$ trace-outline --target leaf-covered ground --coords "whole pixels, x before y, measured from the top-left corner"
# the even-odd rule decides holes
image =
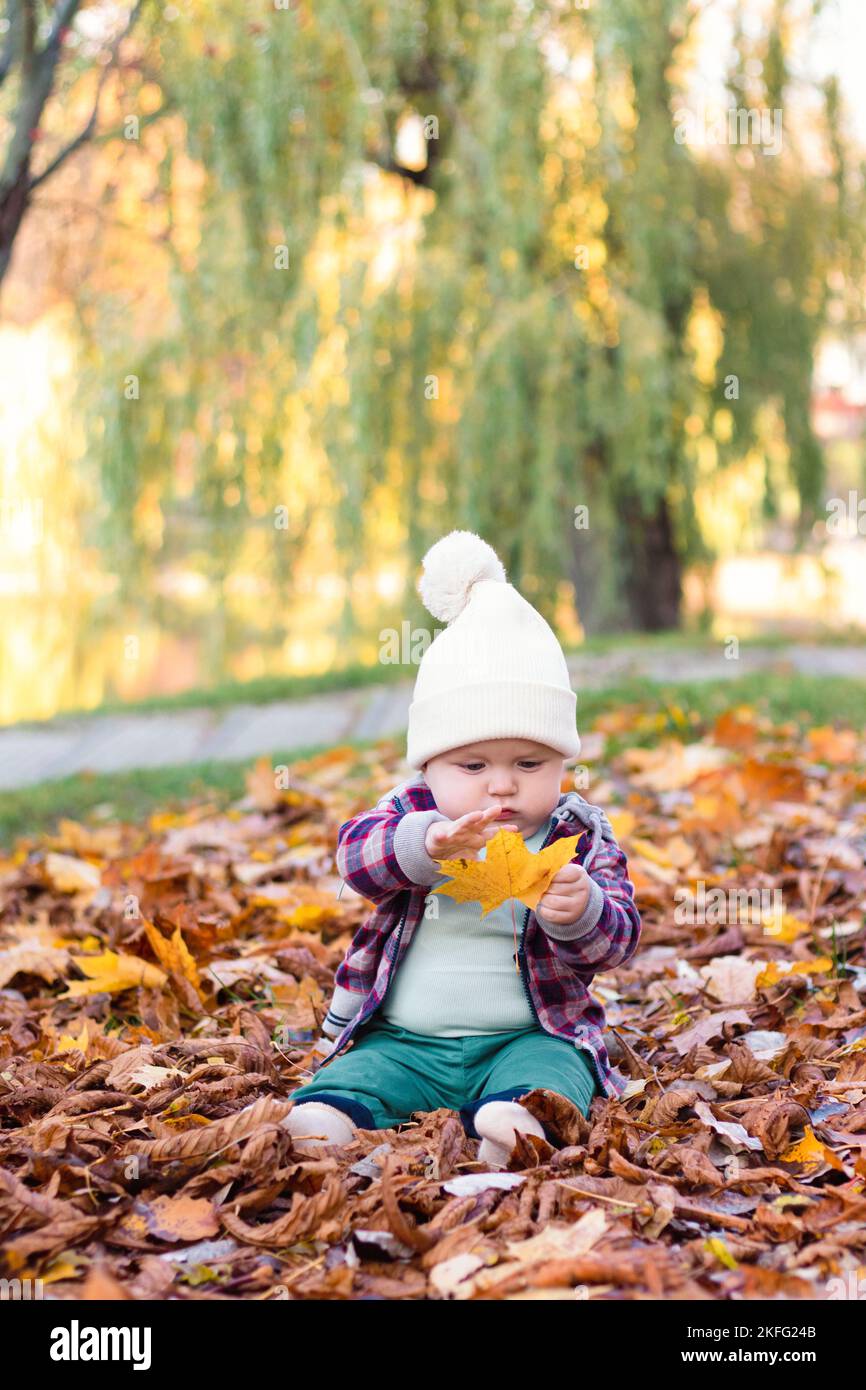
[[[19,844],[0,865],[0,1273],[36,1280],[51,1298],[424,1299],[834,1297],[834,1280],[857,1283],[866,1260],[866,961],[866,739],[861,728],[776,726],[747,707],[735,707],[690,743],[663,737],[656,748],[622,747],[621,735],[646,717],[629,708],[597,721],[581,752],[592,773],[582,795],[605,806],[626,852],[643,919],[641,946],[625,967],[596,978],[592,990],[606,1005],[610,1054],[630,1084],[622,1101],[595,1098],[589,1119],[545,1090],[524,1101],[558,1133],[561,1147],[521,1138],[506,1173],[484,1173],[455,1112],[441,1109],[394,1130],[361,1131],[352,1146],[301,1157],[282,1125],[294,1090],[316,1067],[311,1052],[345,946],[370,908],[338,880],[333,857],[338,825],[407,775],[395,743],[364,753],[344,747],[291,767],[285,792],[265,761],[250,771],[247,797],[224,812],[204,804],[142,825],[87,826],[63,820],[54,838]]]

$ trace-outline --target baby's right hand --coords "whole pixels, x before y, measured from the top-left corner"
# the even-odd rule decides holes
[[[468,813],[456,820],[445,820],[432,823],[428,828],[425,840],[426,849],[431,858],[438,860],[458,858],[477,859],[479,849],[501,829],[517,830],[517,825],[497,822],[502,807],[494,806],[485,811]]]

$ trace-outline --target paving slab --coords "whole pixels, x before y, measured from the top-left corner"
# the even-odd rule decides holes
[[[0,792],[86,771],[109,772],[178,765],[202,761],[234,761],[316,745],[399,736],[405,732],[415,681],[414,673],[408,679],[265,704],[240,703],[232,707],[58,718],[41,726],[30,723],[0,729]],[[658,681],[733,678],[766,668],[866,680],[866,640],[862,646],[794,643],[779,647],[744,646],[737,659],[727,659],[723,642],[715,650],[654,652],[623,649],[601,654],[572,654],[567,661],[580,712],[581,688],[599,688],[629,677]]]

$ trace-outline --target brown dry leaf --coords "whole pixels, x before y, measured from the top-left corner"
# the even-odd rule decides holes
[[[749,1002],[756,997],[756,983],[761,977],[767,966],[766,961],[747,960],[739,956],[718,956],[698,971],[706,982],[707,991],[716,999],[723,1003],[735,1004]]]
[[[532,1264],[552,1258],[583,1255],[593,1248],[608,1228],[608,1220],[601,1208],[586,1213],[575,1222],[563,1225],[551,1223],[536,1235],[523,1240],[507,1243],[507,1255],[521,1264]]]
[[[199,1129],[155,1141],[133,1140],[127,1146],[127,1152],[145,1155],[153,1164],[172,1158],[198,1158],[207,1157],[224,1147],[237,1144],[267,1127],[279,1126],[292,1107],[288,1103],[262,1098],[237,1113],[210,1124],[206,1131]]]
[[[737,1122],[722,1120],[715,1116],[709,1105],[704,1102],[696,1100],[693,1106],[696,1113],[705,1125],[729,1141],[729,1146],[736,1150],[745,1149],[761,1150],[762,1145],[760,1139],[748,1133],[744,1126]]]
[[[182,1195],[172,1197],[165,1195],[153,1198],[146,1205],[144,1216],[148,1230],[159,1239],[165,1241],[197,1241],[216,1235],[219,1230],[219,1222],[210,1200]]]
[[[49,983],[64,978],[70,967],[70,958],[66,945],[68,940],[53,928],[42,925],[13,924],[4,929],[4,933],[11,941],[0,945],[0,988],[5,987],[16,975],[23,974],[37,975]]]
[[[607,1230],[608,1218],[602,1209],[595,1209],[566,1224],[551,1223],[535,1236],[506,1243],[506,1257],[489,1265],[482,1254],[468,1251],[434,1265],[430,1281],[440,1295],[461,1300],[483,1295],[527,1278],[532,1279],[536,1270],[552,1261],[576,1261],[590,1252]]]
[[[669,1040],[679,1054],[684,1056],[695,1046],[706,1042],[713,1038],[721,1036],[724,1024],[740,1023],[748,1026],[751,1021],[750,1016],[742,1009],[729,1009],[716,1012],[697,1022],[683,1031],[671,1034]]]
[[[153,1048],[146,1044],[128,1049],[112,1061],[105,1078],[107,1087],[121,1091],[130,1092],[140,1086],[146,1091],[162,1084],[173,1077],[183,1077],[181,1068],[155,1065]]]
[[[320,1190],[311,1198],[297,1192],[293,1194],[290,1210],[272,1222],[250,1226],[231,1212],[223,1211],[220,1216],[223,1226],[235,1236],[255,1246],[280,1247],[293,1244],[317,1229],[321,1231],[323,1221],[339,1212],[345,1201],[345,1189],[340,1179],[334,1174],[327,1174]]]

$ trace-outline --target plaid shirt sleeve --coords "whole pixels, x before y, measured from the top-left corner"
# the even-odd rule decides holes
[[[623,964],[633,955],[639,942],[641,919],[635,901],[634,887],[629,878],[626,856],[618,844],[602,840],[588,872],[592,881],[589,902],[581,917],[572,924],[554,924],[547,921],[538,909],[535,914],[537,922],[545,932],[556,954],[569,965],[582,971],[603,972]],[[582,863],[583,854],[579,851],[570,862]]]
[[[413,886],[430,885],[442,874],[441,867],[426,853],[425,840],[427,828],[434,821],[448,819],[436,809],[408,809],[396,795],[389,793],[381,799],[373,810],[361,813],[342,824],[339,829],[335,861],[340,876],[361,896],[374,903],[380,903]]]
[[[335,860],[340,876],[360,895],[378,906],[385,903],[408,888],[433,883],[442,873],[441,866],[428,855],[424,846],[427,826],[435,819],[448,819],[429,804],[429,793],[410,788],[401,789],[401,797],[392,792],[382,797],[374,809],[355,816],[340,826]],[[359,1011],[374,984],[384,936],[389,936],[397,924],[399,913],[386,911],[371,914],[356,930],[348,952],[335,973],[335,987],[322,1030],[326,1035],[336,1039]]]

